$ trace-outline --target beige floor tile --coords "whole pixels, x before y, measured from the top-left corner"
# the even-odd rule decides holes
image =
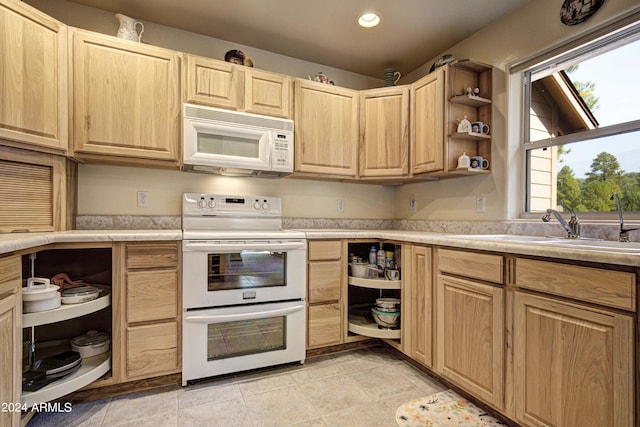
[[[300,386],[303,392],[321,414],[333,413],[352,406],[356,406],[370,401],[368,393],[360,387],[351,379],[347,376],[338,376],[331,378],[307,382]]]
[[[253,425],[245,405],[242,398],[203,405],[194,406],[180,409],[178,415],[178,426],[183,427],[248,427]]]
[[[274,390],[295,386],[296,382],[290,374],[279,374],[281,375],[269,376],[262,378],[257,378],[245,381],[238,384],[240,390],[243,396],[247,396]]]
[[[171,413],[166,413],[140,419],[136,419],[117,424],[103,424],[104,427],[177,427],[178,423],[178,417],[176,411]]]
[[[102,425],[102,422],[105,417],[111,398],[89,402],[73,404],[70,412],[41,412],[36,414],[28,423],[28,427],[73,426],[85,426],[90,427]]]
[[[305,421],[318,419],[321,414],[304,394],[298,385],[291,387],[245,396],[244,399],[248,412],[255,426],[275,426],[288,425]]]
[[[208,404],[243,398],[238,384],[234,383],[222,382],[221,383],[213,382],[209,383],[203,383],[183,388],[178,391],[178,408],[185,408],[204,404]]]
[[[419,388],[406,377],[400,365],[396,364],[388,364],[379,366],[366,370],[350,373],[348,377],[366,391],[372,400],[379,400],[383,398],[390,397],[400,393],[413,391]]]
[[[342,411],[327,415],[322,417],[327,426],[344,427],[392,427],[397,426],[395,419],[395,412],[390,417],[388,408],[381,407],[371,403],[362,405],[348,408]]]
[[[119,424],[133,420],[141,419],[163,414],[175,414],[177,411],[177,399],[178,391],[176,387],[167,387],[158,389],[116,397],[112,399],[103,422],[106,426]]]
[[[304,369],[298,370],[292,373],[291,375],[299,385],[311,381],[333,377],[343,374],[342,364],[337,364],[333,359],[328,359],[317,362],[306,364],[305,365]]]
[[[291,424],[291,426],[308,427],[327,427],[327,425],[321,418],[317,418],[319,419],[300,421],[302,422]]]

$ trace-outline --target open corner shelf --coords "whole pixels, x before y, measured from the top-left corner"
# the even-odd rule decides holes
[[[402,281],[400,280],[373,279],[360,278],[349,276],[348,280],[348,284],[361,287],[373,289],[401,289]]]
[[[111,352],[107,352],[96,356],[82,359],[81,367],[75,372],[69,375],[51,383],[37,391],[22,393],[22,403],[29,407],[39,403],[51,401],[57,399],[81,388],[97,380],[105,374],[111,369]]]
[[[367,316],[369,308],[369,304],[355,304],[349,307],[348,324],[348,331],[363,336],[385,339],[401,339],[401,329],[383,329],[379,328],[377,323],[369,316]]]
[[[456,132],[451,134],[450,135],[451,138],[463,139],[472,141],[476,141],[489,140],[493,137],[490,135],[472,132]]]
[[[49,324],[82,316],[104,309],[111,305],[111,292],[109,287],[104,286],[94,285],[101,289],[103,295],[91,301],[77,304],[63,304],[59,307],[55,309],[31,313],[25,313],[22,317],[22,328]]]
[[[489,105],[493,102],[489,99],[472,95],[457,95],[450,98],[450,102],[474,107],[478,107],[488,105]]]

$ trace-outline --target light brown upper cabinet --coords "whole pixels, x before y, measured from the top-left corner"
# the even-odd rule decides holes
[[[66,153],[68,147],[67,40],[67,27],[23,2],[12,0],[0,0],[0,113],[0,139],[10,140],[9,145],[61,154]]]
[[[411,85],[411,107],[410,111],[411,129],[410,149],[411,163],[411,172],[415,174],[442,171],[444,162],[443,150],[444,146],[444,104],[445,68],[440,68]]]
[[[489,173],[491,165],[492,119],[492,66],[468,60],[461,60],[448,65],[447,76],[446,100],[447,112],[445,119],[446,124],[445,165],[445,170],[450,176]],[[469,156],[480,156],[489,161],[488,169],[457,170],[457,160],[464,152]],[[488,127],[486,133],[478,132],[457,132],[458,123],[466,117],[471,122],[481,122]],[[468,88],[480,90],[477,94],[466,94]]]
[[[185,55],[184,79],[184,98],[185,102],[241,111],[264,115],[288,118],[292,116],[292,78],[288,76],[251,68],[209,58],[192,55]]]
[[[74,156],[80,160],[142,166],[156,166],[177,167],[179,158],[178,148],[180,135],[179,56],[177,52],[117,38],[80,30],[73,30],[73,78]]]
[[[481,156],[491,164],[492,90],[492,67],[468,60],[460,60],[439,68],[411,85],[411,171],[413,175],[427,174],[437,178],[443,178],[488,173],[491,169],[457,169],[458,158],[464,153],[470,156]],[[481,122],[487,125],[489,130],[488,134],[477,132],[457,132],[459,122],[465,118],[471,122]],[[467,88],[479,88],[479,93],[466,94]]]
[[[358,125],[358,91],[301,79],[295,79],[295,174],[300,175],[320,175],[324,177],[356,177],[357,169]]]
[[[409,143],[409,86],[400,86],[368,90],[360,92],[360,135],[359,158],[359,176],[363,178],[376,177],[406,177],[409,173],[408,159]]]

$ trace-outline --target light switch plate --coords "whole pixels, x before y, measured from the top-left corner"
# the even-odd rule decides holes
[[[149,205],[149,192],[147,191],[138,191],[137,194],[137,206],[140,207],[148,207]]]

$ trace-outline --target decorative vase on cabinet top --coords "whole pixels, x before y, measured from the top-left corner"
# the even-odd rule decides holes
[[[120,26],[116,35],[117,37],[133,41],[140,42],[142,35],[144,31],[144,26],[142,22],[138,21],[133,18],[120,14],[115,14],[115,17],[120,21]],[[138,24],[140,27],[140,33],[137,32],[137,28]]]

